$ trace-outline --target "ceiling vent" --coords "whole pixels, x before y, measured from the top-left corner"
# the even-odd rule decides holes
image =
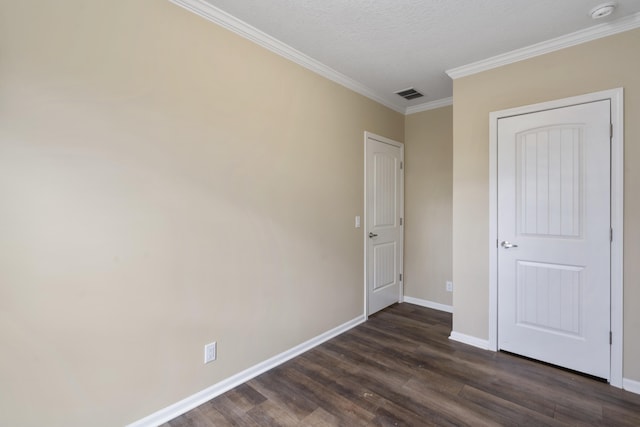
[[[411,100],[416,98],[423,97],[424,95],[413,88],[410,88],[396,92],[395,93],[404,98],[408,100]]]

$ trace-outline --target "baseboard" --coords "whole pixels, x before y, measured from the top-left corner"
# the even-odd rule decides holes
[[[622,387],[625,390],[636,394],[640,394],[640,381],[639,381],[623,378],[623,382]]]
[[[449,337],[449,339],[485,350],[489,350],[489,344],[488,340],[482,339],[475,337],[452,331]]]
[[[452,306],[430,301],[416,298],[407,296],[404,296],[403,299],[404,302],[417,305],[424,307],[433,309],[449,313],[453,313],[453,308]]]
[[[204,403],[293,358],[334,337],[343,333],[365,321],[365,316],[360,316],[275,356],[211,386],[180,401],[156,412],[142,419],[128,425],[128,427],[145,427],[158,426],[175,418]]]

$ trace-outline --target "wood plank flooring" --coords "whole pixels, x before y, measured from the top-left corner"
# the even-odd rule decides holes
[[[640,396],[612,387],[605,383],[570,372],[507,354],[480,350],[448,339],[452,315],[405,303],[392,306],[373,316],[365,323],[220,396],[164,425],[172,427],[195,426],[440,426],[504,426],[508,425],[555,426],[580,425],[611,426],[640,426]]]

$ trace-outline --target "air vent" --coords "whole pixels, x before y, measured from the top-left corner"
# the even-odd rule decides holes
[[[411,100],[416,98],[423,97],[424,95],[413,88],[407,88],[409,89],[402,90],[395,93],[408,100]]]

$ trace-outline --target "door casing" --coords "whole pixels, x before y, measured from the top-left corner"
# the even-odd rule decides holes
[[[498,119],[518,115],[559,108],[596,101],[611,100],[611,121],[613,134],[611,140],[611,225],[612,229],[611,256],[611,328],[612,336],[611,353],[610,384],[621,389],[623,383],[623,239],[624,159],[623,88],[609,90],[520,107],[497,111],[490,113],[490,167],[489,254],[489,350],[498,351],[498,250],[496,243],[498,238],[497,177]]]
[[[375,134],[370,132],[365,131],[364,136],[364,215],[362,224],[364,224],[363,231],[364,258],[363,262],[364,290],[364,301],[363,312],[365,319],[368,319],[368,281],[367,260],[369,255],[368,250],[368,232],[366,228],[367,220],[367,156],[367,141],[369,138],[398,147],[400,151],[401,162],[404,163],[404,144]],[[403,274],[403,279],[400,281],[398,302],[403,303],[404,287],[404,275],[403,271],[404,247],[404,226],[402,226],[402,241],[400,247],[400,273]],[[400,217],[404,219],[404,167],[402,167],[400,173]]]

